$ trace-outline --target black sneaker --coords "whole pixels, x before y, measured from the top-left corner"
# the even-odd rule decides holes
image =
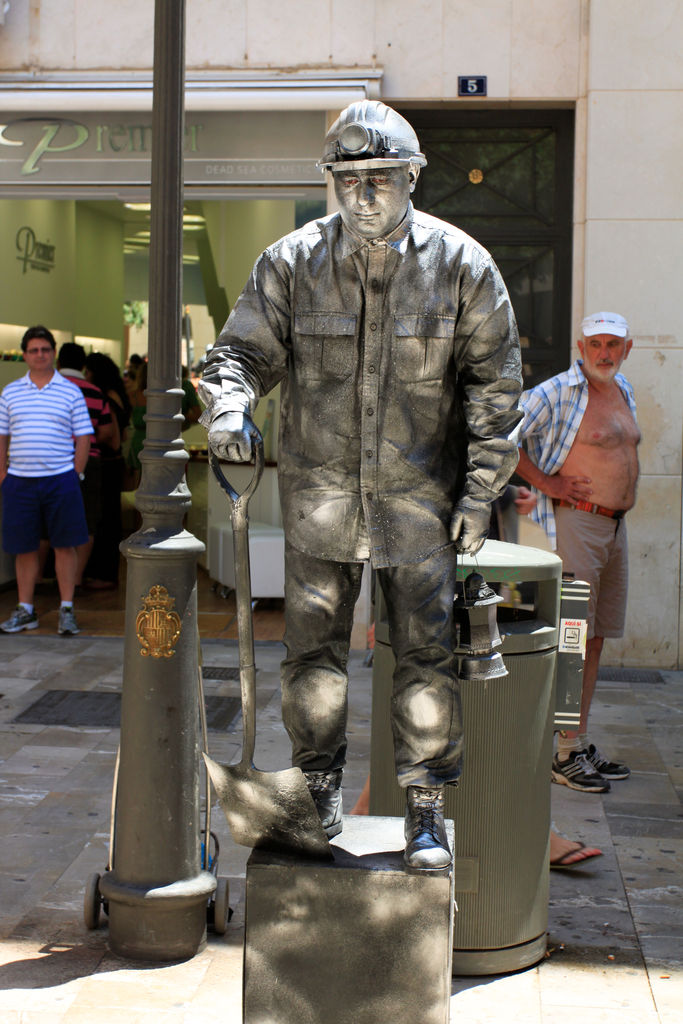
[[[599,774],[587,759],[585,751],[572,751],[566,761],[559,761],[556,755],[553,760],[552,767],[552,781],[561,784],[578,791],[602,793],[609,792],[611,784]]]
[[[584,751],[587,760],[603,778],[614,780],[620,780],[627,779],[630,775],[630,770],[626,765],[609,761],[603,757],[594,744],[590,744],[587,751]]]

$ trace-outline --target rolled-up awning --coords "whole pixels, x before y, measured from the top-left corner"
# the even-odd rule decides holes
[[[187,76],[185,88],[185,107],[186,111],[321,110],[336,110],[366,98],[378,98],[382,71],[376,69],[356,70],[352,72],[316,73],[312,72],[276,73],[263,75],[240,73],[221,75]],[[21,113],[37,110],[64,114],[70,111],[118,111],[143,112],[152,110],[152,75],[106,77],[95,75],[83,75],[68,77],[63,74],[36,77],[24,75],[6,76],[0,86],[0,109]]]

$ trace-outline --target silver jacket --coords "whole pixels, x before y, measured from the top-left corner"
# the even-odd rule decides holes
[[[287,538],[295,547],[316,557],[338,561],[356,561],[360,538],[367,539],[375,568],[419,561],[450,541],[449,527],[456,504],[484,511],[503,489],[519,457],[514,432],[521,415],[516,408],[521,389],[520,351],[516,324],[505,286],[489,254],[465,233],[410,207],[404,220],[389,237],[369,242],[349,233],[338,214],[307,224],[263,251],[207,361],[199,391],[207,407],[201,421],[207,426],[222,412],[241,409],[251,413],[258,399],[282,381],[279,456],[280,495]]]

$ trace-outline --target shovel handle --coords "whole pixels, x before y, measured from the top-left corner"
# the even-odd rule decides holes
[[[255,746],[255,706],[256,700],[253,627],[247,508],[249,500],[259,483],[264,467],[264,454],[262,438],[254,435],[255,470],[249,483],[241,495],[234,489],[225,476],[216,455],[209,448],[209,463],[219,483],[230,499],[235,569],[235,583],[240,671],[240,682],[243,728],[243,742],[241,764],[248,767],[252,765]]]
[[[209,464],[219,484],[228,496],[233,506],[240,502],[244,504],[245,513],[249,501],[256,489],[263,473],[265,461],[263,441],[260,435],[253,435],[254,473],[246,488],[240,494],[232,485],[225,475],[218,457],[210,446],[208,451],[209,457]]]

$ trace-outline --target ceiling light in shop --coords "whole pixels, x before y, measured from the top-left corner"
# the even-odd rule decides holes
[[[126,202],[124,204],[125,208],[135,211],[142,212],[151,212],[151,204],[143,202]]]

